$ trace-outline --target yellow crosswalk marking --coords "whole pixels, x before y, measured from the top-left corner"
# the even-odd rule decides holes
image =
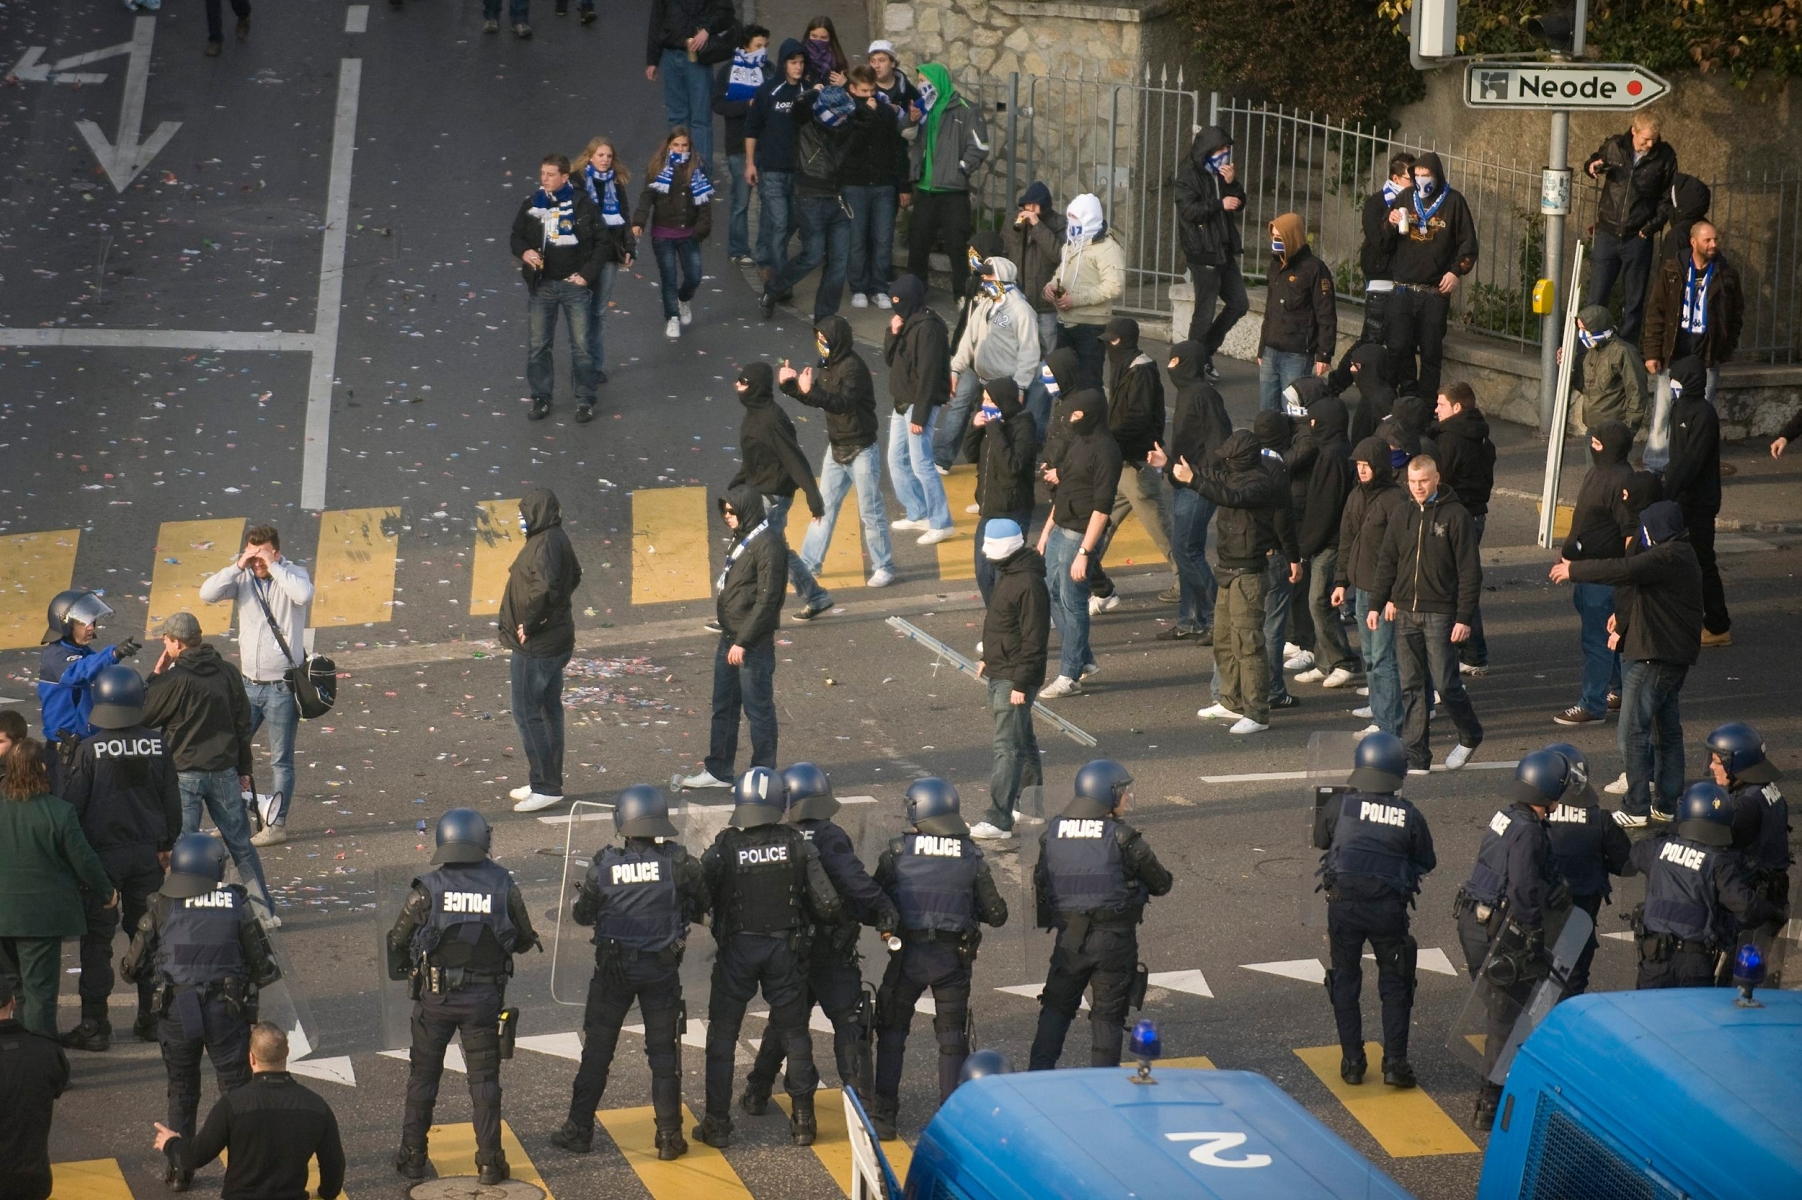
[[[712,594],[708,500],[705,487],[678,487],[634,491],[631,495],[632,603],[642,604],[705,599]]]
[[[163,522],[159,528],[154,560],[146,630],[153,630],[163,619],[177,611],[187,611],[198,618],[203,635],[214,636],[230,632],[234,606],[230,601],[206,606],[199,599],[199,589],[204,580],[226,565],[239,549],[245,523],[243,518]]]
[[[511,564],[525,540],[518,523],[519,499],[479,501],[475,529],[475,541],[471,572],[471,595],[467,611],[471,615],[489,615],[498,613],[503,598]]]
[[[54,1164],[51,1200],[132,1200],[132,1193],[115,1158],[107,1158]]]
[[[1294,1051],[1387,1153],[1396,1158],[1435,1155],[1478,1153],[1478,1148],[1463,1131],[1423,1090],[1390,1088],[1380,1083],[1381,1045],[1370,1041],[1365,1047],[1371,1082],[1356,1086],[1345,1084],[1338,1073],[1342,1050],[1335,1046],[1298,1049]]]
[[[1167,562],[1165,555],[1159,551],[1135,510],[1128,513],[1119,526],[1104,556],[1104,566],[1108,568],[1147,565],[1161,565]]]
[[[476,1144],[474,1127],[470,1122],[433,1126],[428,1133],[429,1157],[440,1176],[476,1174],[475,1162]],[[511,1178],[530,1183],[544,1190],[547,1200],[555,1199],[507,1122],[501,1122],[501,1146],[509,1165]]]
[[[977,468],[974,464],[963,464],[952,467],[950,475],[942,477],[954,525],[960,535],[936,545],[940,580],[973,579],[975,575],[973,538],[980,516],[964,511],[975,499]]]
[[[80,532],[79,528],[0,537],[0,649],[15,649],[39,646],[45,627],[45,613],[52,598],[72,585]]]
[[[846,1195],[851,1193],[853,1163],[841,1089],[821,1089],[816,1092],[815,1101],[817,1132],[815,1143],[811,1148],[821,1163]],[[913,1149],[905,1142],[897,1139],[881,1143],[882,1150],[899,1180],[905,1183]],[[777,1094],[773,1097],[787,1115],[791,1110],[789,1096]]]
[[[658,1159],[655,1148],[655,1111],[648,1107],[613,1109],[597,1112],[597,1119],[624,1155],[652,1200],[751,1200],[751,1195],[720,1150],[688,1137],[689,1151],[681,1157],[667,1162]],[[691,1131],[697,1120],[684,1104],[684,1131]]]
[[[1161,1067],[1207,1069],[1215,1069],[1215,1064],[1208,1056],[1193,1056],[1163,1059],[1154,1064],[1154,1068]]]
[[[834,535],[826,553],[818,580],[827,591],[865,586],[862,521],[854,488],[843,499]],[[789,544],[798,550],[806,532],[808,515],[802,506],[800,519],[796,517],[794,507],[790,511],[791,526],[795,530]]]
[[[316,591],[312,610],[313,628],[329,628],[354,624],[389,622],[392,618],[400,509],[380,507],[327,511],[322,514],[314,572]]]

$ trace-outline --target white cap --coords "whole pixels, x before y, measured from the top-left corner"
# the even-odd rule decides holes
[[[898,57],[892,42],[886,39],[878,39],[872,41],[866,53],[866,57],[878,53],[885,53],[898,61]]]

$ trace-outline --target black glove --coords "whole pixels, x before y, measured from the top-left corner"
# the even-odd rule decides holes
[[[136,656],[142,648],[142,643],[137,639],[128,637],[114,647],[116,658],[121,661]]]

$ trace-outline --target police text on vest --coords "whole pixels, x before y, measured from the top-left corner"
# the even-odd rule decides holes
[[[1359,819],[1399,827],[1405,827],[1407,815],[1406,808],[1367,801],[1360,802]]]
[[[1697,848],[1685,846],[1675,842],[1667,842],[1660,851],[1660,860],[1698,872],[1706,856],[1706,851]]]
[[[660,869],[661,863],[656,861],[643,862],[616,864],[611,867],[611,877],[613,885],[646,883],[661,881]]]
[[[492,894],[475,892],[454,892],[448,891],[443,894],[442,911],[454,913],[492,914]]]
[[[1064,819],[1059,821],[1056,836],[1061,839],[1072,838],[1099,839],[1103,836],[1103,821],[1094,819]]]
[[[745,848],[738,851],[738,862],[740,867],[789,862],[788,846],[784,845],[773,845]]]
[[[914,839],[913,853],[917,855],[925,855],[949,857],[961,857],[963,852],[963,842],[957,838],[920,835]]]

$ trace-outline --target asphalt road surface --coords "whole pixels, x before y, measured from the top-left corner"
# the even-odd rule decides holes
[[[555,488],[585,573],[569,687],[571,798],[602,802],[626,784],[693,770],[705,751],[713,639],[700,629],[724,545],[709,502],[736,469],[735,366],[812,352],[805,319],[758,320],[753,293],[713,240],[694,325],[679,342],[664,339],[654,275],[623,274],[614,296],[599,420],[577,427],[562,379],[551,421],[524,421],[524,291],[504,242],[542,154],[611,133],[637,177],[662,128],[661,92],[641,75],[644,0],[614,5],[588,30],[539,10],[533,42],[483,36],[474,0],[259,7],[250,39],[206,59],[197,5],[136,18],[106,0],[74,0],[0,13],[0,57],[20,65],[0,96],[0,159],[10,163],[0,215],[0,692],[28,713],[44,602],[71,582],[106,590],[111,641],[195,600],[197,581],[230,560],[247,522],[273,521],[317,581],[316,642],[344,671],[337,710],[301,729],[290,842],[264,853],[293,984],[310,1005],[317,1044],[300,1064],[341,1116],[355,1197],[400,1195],[389,1164],[407,1065],[384,1052],[376,944],[391,914],[378,884],[424,867],[439,812],[472,804],[496,822],[496,849],[549,925],[568,847],[592,853],[608,824],[512,814],[503,794],[526,779],[491,621],[518,537],[512,502],[534,485]],[[1470,1196],[1484,1139],[1467,1125],[1477,1082],[1444,1047],[1467,990],[1449,908],[1514,758],[1550,740],[1576,740],[1606,779],[1620,769],[1612,727],[1562,731],[1548,717],[1573,700],[1579,652],[1569,595],[1546,584],[1530,504],[1499,500],[1490,517],[1484,602],[1495,670],[1471,687],[1488,735],[1471,769],[1410,782],[1441,855],[1415,916],[1422,968],[1412,1044],[1419,1091],[1339,1087],[1331,1015],[1320,985],[1325,931],[1301,920],[1312,873],[1301,778],[1311,732],[1355,730],[1354,696],[1296,684],[1302,705],[1250,740],[1200,723],[1210,652],[1151,640],[1175,613],[1152,598],[1167,578],[1130,528],[1114,555],[1126,601],[1094,624],[1102,675],[1057,711],[1098,741],[1093,751],[1039,723],[1052,799],[1086,758],[1105,753],[1135,770],[1139,823],[1179,882],[1148,914],[1141,945],[1158,982],[1145,1005],[1172,1056],[1264,1072],[1422,1198]],[[826,575],[839,605],[829,617],[779,634],[782,758],[823,764],[872,847],[899,828],[900,794],[921,773],[952,778],[972,811],[984,803],[991,750],[983,690],[885,623],[897,615],[967,653],[978,636],[966,470],[951,477],[961,537],[930,549],[899,539],[900,583],[867,591],[849,507]],[[520,1053],[503,1070],[514,1171],[565,1197],[838,1197],[848,1158],[842,1134],[797,1150],[779,1117],[742,1119],[724,1157],[697,1146],[678,1171],[630,1165],[617,1146],[644,1143],[648,1075],[634,1035],[624,1037],[593,1155],[574,1159],[547,1142],[567,1106],[581,981],[529,955],[509,996],[524,1012]],[[1683,693],[1690,743],[1727,718],[1756,721],[1785,766],[1798,761],[1793,537],[1722,539],[1736,646],[1705,656]],[[149,1124],[164,1108],[157,1050],[131,1041],[123,990],[113,1051],[78,1055],[52,1138],[60,1194],[117,1200],[161,1189]],[[1011,922],[989,937],[976,970],[978,1041],[1024,1061],[1049,941]],[[469,1108],[453,1071],[440,1097],[433,1156],[442,1175],[470,1172]],[[916,1139],[935,1102],[929,1019],[918,1019],[903,1099],[902,1132]],[[1632,944],[1605,940],[1596,986],[1631,984]],[[1242,417],[1255,404],[1249,371],[1233,367],[1226,390]],[[1601,926],[1617,935],[1640,886],[1628,881]],[[684,1050],[686,1100],[700,1106],[700,1052]],[[809,453],[824,450],[821,421],[795,411]],[[229,646],[230,612],[203,610],[207,630]],[[1018,887],[1018,851],[994,851],[1003,880]],[[1523,434],[1504,430],[1514,463],[1533,454]],[[1080,1023],[1067,1062],[1087,1057]],[[1366,1023],[1377,1032],[1373,974]]]

